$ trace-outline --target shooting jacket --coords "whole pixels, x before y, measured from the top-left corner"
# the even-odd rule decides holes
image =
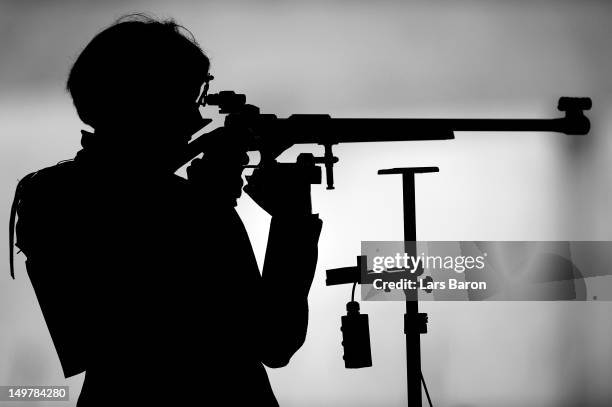
[[[149,401],[167,405],[277,405],[263,365],[283,367],[305,341],[308,317],[307,296],[316,265],[318,239],[322,224],[317,215],[289,218],[272,218],[264,267],[260,274],[246,231],[234,208],[216,206],[215,197],[205,191],[194,192],[194,186],[178,176],[151,176],[86,148],[73,159],[31,174],[19,184],[15,205],[18,218],[16,229],[17,245],[27,257],[26,267],[66,377],[86,371],[78,406],[147,405]]]

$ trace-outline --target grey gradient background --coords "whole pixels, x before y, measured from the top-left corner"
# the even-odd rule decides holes
[[[162,17],[173,17],[191,30],[212,59],[212,73],[217,77],[211,90],[233,89],[247,93],[250,102],[281,116],[293,113],[329,113],[336,116],[389,116],[540,117],[555,115],[556,99],[563,95],[593,97],[592,134],[582,139],[549,134],[458,134],[455,141],[339,146],[335,192],[316,187],[313,204],[325,222],[320,244],[319,266],[310,296],[311,320],[307,341],[288,367],[268,372],[277,396],[283,406],[397,406],[405,404],[402,303],[365,303],[362,310],[370,314],[374,367],[356,371],[345,370],[341,358],[339,319],[350,294],[350,287],[324,288],[325,269],[352,264],[363,240],[402,240],[400,180],[376,175],[377,169],[398,166],[438,165],[441,173],[421,176],[417,182],[418,237],[423,240],[611,240],[612,154],[612,98],[609,74],[612,69],[612,3],[601,1],[308,1],[209,2],[67,1],[0,1],[0,213],[7,219],[16,181],[28,172],[73,156],[78,148],[80,123],[63,88],[69,65],[95,33],[126,12],[143,11]],[[612,404],[612,303],[424,303],[421,308],[430,313],[430,332],[423,339],[423,370],[436,406],[606,406]],[[65,380],[24,268],[22,256],[17,256],[17,281],[10,280],[5,249],[0,257],[0,384],[69,384],[74,404],[84,377]],[[238,206],[260,261],[263,256],[269,219],[246,197]],[[5,233],[0,246],[7,247]]]

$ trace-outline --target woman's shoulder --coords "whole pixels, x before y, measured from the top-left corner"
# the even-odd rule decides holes
[[[63,218],[62,213],[70,210],[69,206],[74,197],[70,191],[76,189],[76,173],[73,161],[63,161],[53,166],[32,172],[21,179],[17,186],[13,203],[11,210],[9,234],[11,246],[13,242],[13,234],[15,229],[17,236],[17,246],[25,252],[34,245],[34,242],[53,226]]]
[[[59,188],[65,188],[76,181],[79,174],[77,170],[77,166],[74,160],[67,160],[58,163],[58,164],[35,171],[22,178],[18,184],[17,191],[26,195],[37,194],[43,194],[52,193]]]

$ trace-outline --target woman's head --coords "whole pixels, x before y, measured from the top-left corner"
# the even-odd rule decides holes
[[[203,83],[207,80],[210,62],[189,31],[171,20],[158,20],[142,15],[130,15],[122,18],[95,36],[78,57],[71,69],[67,83],[68,90],[81,120],[101,133],[121,132],[123,136],[130,133],[139,138],[145,134],[149,142],[176,142],[179,137],[185,142],[197,128],[201,120],[196,102]],[[124,140],[127,144],[133,140]]]

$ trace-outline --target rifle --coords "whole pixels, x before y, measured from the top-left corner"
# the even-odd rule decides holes
[[[236,142],[241,144],[246,151],[260,151],[261,157],[260,164],[244,166],[251,168],[262,166],[274,161],[284,151],[292,146],[302,144],[318,144],[324,147],[323,157],[316,157],[311,154],[299,154],[298,163],[311,165],[321,165],[325,166],[327,189],[334,189],[333,167],[339,160],[333,155],[332,146],[343,143],[446,140],[454,139],[454,132],[554,132],[569,135],[586,135],[590,129],[590,122],[583,112],[592,108],[591,98],[573,97],[561,97],[558,102],[558,110],[565,113],[563,117],[548,119],[457,119],[435,118],[431,119],[413,118],[334,118],[326,114],[294,114],[286,118],[279,118],[273,114],[262,114],[258,107],[246,103],[246,96],[232,91],[223,91],[206,96],[206,105],[218,106],[220,114],[227,114],[223,129],[238,135]],[[190,142],[185,153],[181,157],[177,169],[201,153],[206,151],[217,141],[211,131]],[[310,183],[320,183],[320,167],[319,173]]]
[[[561,97],[558,102],[558,110],[565,113],[563,117],[548,119],[441,119],[399,118],[384,119],[368,118],[333,118],[329,115],[294,114],[284,119],[271,114],[261,114],[258,107],[247,104],[245,96],[229,90],[206,96],[206,104],[218,106],[221,114],[227,114],[224,127],[230,134],[221,133],[220,138],[237,135],[231,140],[247,151],[260,151],[261,159],[258,165],[263,167],[275,161],[278,156],[289,147],[300,144],[316,144],[324,146],[324,154],[321,158],[305,152],[299,155],[296,162],[284,164],[298,173],[312,175],[311,184],[321,182],[321,168],[316,165],[321,163],[326,169],[327,189],[334,189],[333,165],[339,161],[333,154],[332,146],[343,143],[436,140],[454,139],[454,132],[468,131],[473,132],[552,132],[570,135],[586,135],[590,129],[590,122],[583,112],[592,108],[591,98]],[[353,283],[351,300],[347,305],[347,313],[341,320],[345,368],[359,368],[372,366],[368,316],[359,312],[359,303],[354,300],[355,287],[359,283],[365,284],[372,281],[372,276],[367,273],[367,257],[362,255],[357,258],[357,266],[328,270],[326,285]],[[420,336],[427,332],[428,315],[419,311],[417,290],[406,291],[406,312],[404,316],[404,330],[406,345],[406,378],[409,406],[421,406],[421,381],[431,406],[431,401],[421,369],[421,353]],[[416,252],[416,220],[414,190],[414,173],[438,172],[438,167],[382,169],[378,174],[402,174],[403,189],[405,253]],[[198,138],[189,144],[183,159],[183,164],[208,149],[219,140],[214,131]],[[405,273],[397,273],[399,279]]]

